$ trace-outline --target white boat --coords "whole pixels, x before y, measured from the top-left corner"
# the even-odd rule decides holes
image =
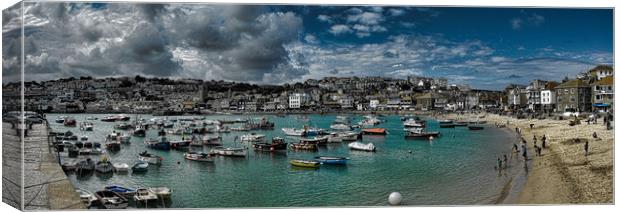
[[[162,157],[148,153],[146,151],[144,152],[139,154],[138,156],[138,160],[149,163],[150,164],[161,164],[161,162],[163,159]]]
[[[367,117],[367,118],[359,122],[358,124],[362,126],[372,126],[377,125],[383,122],[379,119],[374,117]]]
[[[253,134],[242,135],[240,138],[241,141],[244,142],[255,142],[264,141],[265,137],[265,135],[261,134],[257,134],[251,133]]]
[[[80,199],[88,206],[89,206],[95,201],[97,201],[97,199],[94,194],[86,190],[77,188],[79,189],[76,189],[76,192],[79,193]]]
[[[133,197],[134,201],[148,203],[148,201],[157,200],[158,198],[158,196],[154,193],[149,190],[150,189],[144,188],[139,188],[136,191],[136,193]]]
[[[302,136],[304,132],[304,130],[292,128],[282,128],[281,130],[286,134],[284,135],[293,136]]]
[[[348,145],[349,148],[353,150],[368,151],[375,151],[376,149],[376,147],[371,143],[366,144],[359,142],[353,142]]]
[[[80,127],[81,130],[84,131],[93,131],[94,127],[94,124],[90,122],[82,122],[81,126]]]
[[[232,148],[228,147],[230,148],[224,148],[214,149],[215,152],[219,155],[225,156],[244,157],[247,155],[247,152],[245,148]]]
[[[332,143],[337,142],[350,141],[354,141],[358,140],[359,134],[360,133],[354,132],[342,132],[338,133],[331,133],[328,137],[328,142]]]
[[[172,189],[171,189],[167,187],[152,187],[148,188],[148,190],[153,193],[157,196],[161,198],[170,198],[170,197],[172,193]]]
[[[345,124],[339,123],[337,124],[332,124],[330,127],[331,129],[336,130],[350,130],[352,129],[351,126]]]
[[[113,163],[113,166],[117,173],[118,172],[128,172],[129,168],[129,165],[125,163]]]
[[[80,141],[87,141],[88,140],[88,136],[80,136]]]
[[[403,124],[405,128],[422,128],[426,126],[422,123],[415,121],[417,120],[411,119],[409,119],[405,121],[404,120]]]
[[[123,143],[128,143],[130,142],[131,136],[127,135],[128,134],[124,134],[120,136],[120,141]]]
[[[184,154],[184,158],[188,160],[203,162],[213,162],[213,158],[207,154],[206,153],[198,152],[188,152]]]

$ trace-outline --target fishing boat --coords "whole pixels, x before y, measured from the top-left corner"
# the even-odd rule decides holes
[[[281,130],[286,134],[284,135],[291,136],[302,136],[304,134],[304,130],[297,129],[293,128],[282,128]]]
[[[291,149],[298,150],[309,150],[314,151],[318,150],[318,148],[317,144],[311,143],[291,143]]]
[[[161,150],[166,150],[164,151],[170,150],[171,146],[171,144],[167,139],[167,138],[162,136],[158,138],[160,139],[148,139],[144,141],[145,145],[150,148]]]
[[[333,143],[347,141],[356,141],[358,138],[360,134],[355,132],[333,132],[326,138],[328,139],[327,142],[329,143]]]
[[[315,159],[315,161],[322,163],[320,164],[337,165],[346,165],[346,164],[349,159],[350,158],[340,157],[322,156],[316,156]]]
[[[113,116],[106,116],[102,118],[101,121],[106,122],[115,122],[116,120],[117,119]]]
[[[379,119],[373,116],[365,116],[365,119],[359,122],[358,121],[358,125],[363,126],[374,126],[382,123],[383,122]]]
[[[57,123],[63,124],[65,120],[67,117],[65,116],[60,116],[56,118],[55,121]]]
[[[367,129],[362,129],[362,133],[368,135],[386,135],[387,133],[386,129],[382,128],[365,128]]]
[[[305,138],[300,138],[300,143],[311,143],[319,145],[325,145],[328,141],[328,137],[330,136],[319,136],[321,137]]]
[[[161,162],[163,159],[162,157],[157,155],[151,154],[146,151],[144,151],[138,155],[138,160],[144,162],[146,162],[150,164],[161,164]]]
[[[95,163],[89,158],[86,159],[86,160],[78,162],[76,165],[76,173],[83,175],[92,173],[95,169]]]
[[[353,142],[348,145],[349,148],[353,150],[368,151],[375,151],[376,149],[376,147],[371,143],[366,144],[359,142]]]
[[[87,207],[92,205],[93,203],[93,202],[97,201],[97,197],[95,197],[95,195],[89,191],[86,191],[88,190],[78,188],[76,191],[79,195],[82,202],[86,204]]]
[[[72,117],[69,117],[65,118],[65,119],[63,123],[64,126],[69,127],[75,127],[77,125],[77,121],[73,118]]]
[[[453,123],[440,123],[439,126],[441,128],[454,128],[456,125]]]
[[[118,136],[113,139],[111,138],[107,138],[105,142],[106,148],[111,151],[119,151],[121,148],[121,142],[118,138]]]
[[[131,124],[123,123],[119,123],[121,124],[116,124],[114,127],[114,129],[121,130],[128,130],[132,128],[133,126]]]
[[[94,120],[98,120],[98,118],[93,116],[90,116],[85,119],[87,120],[92,120],[90,121]]]
[[[330,129],[337,130],[342,130],[344,131],[353,129],[351,127],[351,126],[345,124],[339,123],[335,124],[330,125]]]
[[[114,171],[114,167],[112,163],[108,161],[107,157],[103,157],[102,160],[98,161],[95,166],[95,171],[99,173],[111,173]]]
[[[81,141],[87,141],[88,140],[88,136],[80,136],[79,139]]]
[[[417,121],[413,119],[409,119],[405,121],[404,120],[403,124],[405,128],[424,128],[425,126],[425,124]]]
[[[146,128],[145,126],[141,124],[137,124],[133,132],[133,136],[141,137],[145,137],[146,133]]]
[[[90,122],[82,122],[80,125],[80,130],[85,131],[93,131],[94,127],[94,124]]]
[[[135,189],[124,187],[116,185],[110,185],[103,188],[107,191],[111,191],[121,195],[126,198],[129,198],[135,195],[136,191]]]
[[[323,129],[309,128],[306,125],[303,129],[287,128],[282,128],[281,130],[288,136],[315,136],[325,134]]]
[[[244,142],[257,142],[264,141],[266,135],[260,134],[250,133],[252,134],[242,135],[240,138],[241,141]]]
[[[99,191],[95,192],[95,195],[99,202],[101,206],[102,206],[106,209],[123,209],[127,208],[128,204],[128,200],[124,197],[121,195],[117,193],[112,191],[102,190],[103,191]]]
[[[213,162],[213,158],[206,153],[198,152],[193,152],[191,151],[184,154],[184,158],[188,160],[202,162]]]
[[[158,200],[158,196],[152,192],[151,192],[146,188],[138,188],[136,191],[134,196],[133,197],[134,201],[142,203],[148,203],[148,201]]]
[[[438,123],[441,124],[453,124],[453,120],[445,119],[441,120],[438,120]]]
[[[277,137],[273,137],[271,143],[263,142],[259,143],[255,143],[251,146],[256,150],[261,151],[267,151],[271,152],[278,151],[285,151],[287,148],[287,144],[284,140],[283,138]]]
[[[118,172],[123,173],[128,172],[129,168],[129,165],[125,163],[114,163],[113,166],[116,172]]]
[[[458,121],[454,123],[455,127],[464,127],[468,125],[468,122],[466,121]]]
[[[191,140],[174,140],[169,142],[170,146],[170,149],[181,150],[187,150],[189,147],[191,143]]]
[[[144,172],[148,171],[148,169],[149,163],[142,161],[140,161],[138,162],[132,166],[132,170],[134,173],[141,172],[139,173]]]
[[[151,187],[147,189],[153,193],[160,198],[165,199],[171,198],[170,197],[172,193],[172,189],[171,189],[167,187]]]
[[[214,136],[216,137],[209,136],[205,136],[200,140],[202,140],[202,144],[208,146],[221,146],[222,144],[222,137],[220,136]]]
[[[247,154],[247,152],[245,148],[238,148],[229,147],[225,148],[218,148],[213,150],[219,155],[224,156],[241,157],[245,157]]]
[[[414,128],[410,129],[405,129],[405,138],[429,138],[433,137],[434,138],[439,136],[440,134],[440,132],[427,132],[422,130],[422,128]]]
[[[468,126],[469,130],[482,130],[485,128],[482,126]]]
[[[127,134],[121,134],[123,135],[119,135],[118,138],[119,139],[121,143],[130,143],[131,138],[132,137]]]
[[[308,168],[318,168],[320,167],[320,163],[316,161],[303,160],[297,159],[295,159],[288,162],[293,166]]]

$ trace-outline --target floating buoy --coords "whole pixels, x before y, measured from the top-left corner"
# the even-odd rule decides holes
[[[429,140],[433,140],[434,138],[435,137],[431,136],[430,135]]]
[[[401,203],[402,199],[402,197],[400,193],[398,192],[392,192],[389,196],[388,198],[389,204],[394,205],[399,205]]]
[[[412,152],[412,150],[410,150],[407,152],[411,154]]]

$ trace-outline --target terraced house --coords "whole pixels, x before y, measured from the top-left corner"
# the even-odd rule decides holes
[[[556,112],[563,112],[567,111],[576,112],[586,112],[591,110],[591,105],[592,95],[591,86],[587,83],[579,79],[566,81],[555,88],[557,98],[556,99]]]
[[[595,112],[607,112],[613,109],[614,94],[613,81],[613,76],[607,76],[593,83],[592,88],[592,110]]]

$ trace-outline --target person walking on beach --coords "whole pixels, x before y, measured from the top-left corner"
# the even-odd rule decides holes
[[[517,144],[513,144],[513,153],[515,153],[519,152]]]
[[[497,166],[501,173],[502,166],[502,162],[500,158],[498,156],[497,162],[498,166]]]
[[[534,124],[531,123],[529,126],[530,126],[530,130],[532,130],[534,125]]]
[[[535,147],[537,144],[537,139],[536,135],[533,135],[533,140]]]
[[[521,147],[522,151],[522,155],[525,161],[526,159],[527,161],[527,148],[525,143],[523,143]]]
[[[588,155],[589,143],[587,140],[584,146],[585,154],[586,157]]]
[[[508,161],[506,154],[504,154],[504,161],[503,161],[505,166],[507,166],[507,159]]]
[[[592,135],[594,139],[597,139],[598,137],[596,133],[596,131],[595,133],[594,131]]]
[[[546,148],[546,136],[544,133],[542,139],[541,137],[542,143],[542,148]]]

